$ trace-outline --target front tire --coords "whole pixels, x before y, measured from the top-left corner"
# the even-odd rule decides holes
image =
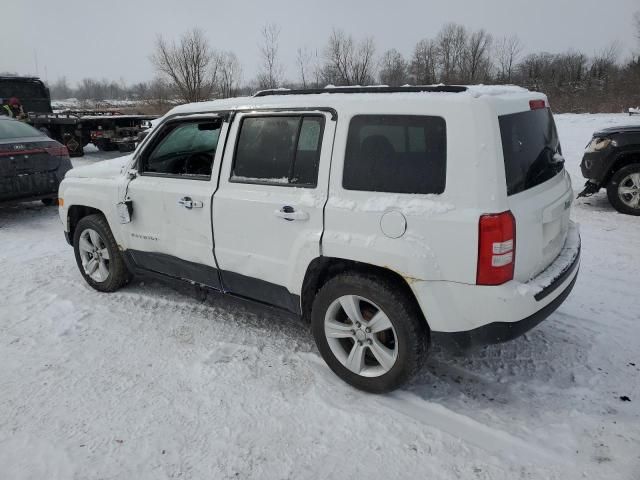
[[[376,275],[353,273],[345,273],[332,278],[319,290],[313,303],[311,319],[313,335],[321,355],[333,372],[346,382],[359,389],[373,393],[381,393],[393,390],[407,382],[418,372],[426,357],[428,341],[426,324],[412,298],[396,284]]]
[[[607,195],[611,204],[618,212],[631,215],[640,216],[640,163],[634,163],[623,167],[616,171],[607,185]]]
[[[100,292],[112,292],[119,289],[129,281],[131,277],[121,253],[105,218],[99,214],[94,214],[82,218],[78,223],[75,229],[73,242],[76,261],[82,275],[89,285]]]

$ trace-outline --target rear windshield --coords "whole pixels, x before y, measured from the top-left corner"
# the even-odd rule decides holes
[[[561,154],[558,136],[551,112],[549,108],[535,110],[500,116],[499,121],[504,159],[508,195],[512,195],[534,187],[550,179],[563,169],[563,163],[556,154]]]
[[[44,135],[39,131],[30,126],[19,121],[11,120],[0,120],[0,140],[5,140],[24,137],[37,137]]]

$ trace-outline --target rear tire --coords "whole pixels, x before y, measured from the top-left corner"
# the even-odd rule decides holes
[[[75,229],[73,241],[75,257],[80,272],[89,285],[100,292],[114,292],[130,281],[131,275],[127,268],[121,253],[105,218],[100,214],[94,214],[82,218],[78,223]]]
[[[316,344],[325,362],[342,380],[359,389],[373,393],[381,393],[393,390],[408,382],[419,370],[424,362],[428,348],[428,328],[414,301],[404,290],[394,283],[377,275],[354,273],[345,273],[330,279],[318,292],[313,303],[311,318],[311,327]],[[352,317],[360,318],[355,322]]]
[[[618,212],[629,215],[640,216],[640,163],[634,163],[623,167],[614,173],[607,186],[607,195],[610,203]]]

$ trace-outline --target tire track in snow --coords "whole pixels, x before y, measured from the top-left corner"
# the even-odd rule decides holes
[[[409,392],[400,391],[392,393],[385,397],[381,397],[375,400],[383,406],[413,419],[423,424],[437,429],[471,444],[494,455],[516,461],[527,459],[527,463],[536,464],[552,464],[565,466],[569,463],[563,458],[563,452],[554,452],[541,446],[529,443],[522,439],[506,432],[486,425],[477,421],[470,417],[455,412],[442,405],[424,400]]]

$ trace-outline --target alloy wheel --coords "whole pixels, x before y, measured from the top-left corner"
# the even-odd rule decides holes
[[[398,355],[397,335],[389,317],[372,301],[360,296],[352,295],[344,295],[333,301],[327,310],[325,317],[324,328],[327,341],[333,354],[347,369],[356,374],[367,377],[377,377],[389,372],[396,362]]]

